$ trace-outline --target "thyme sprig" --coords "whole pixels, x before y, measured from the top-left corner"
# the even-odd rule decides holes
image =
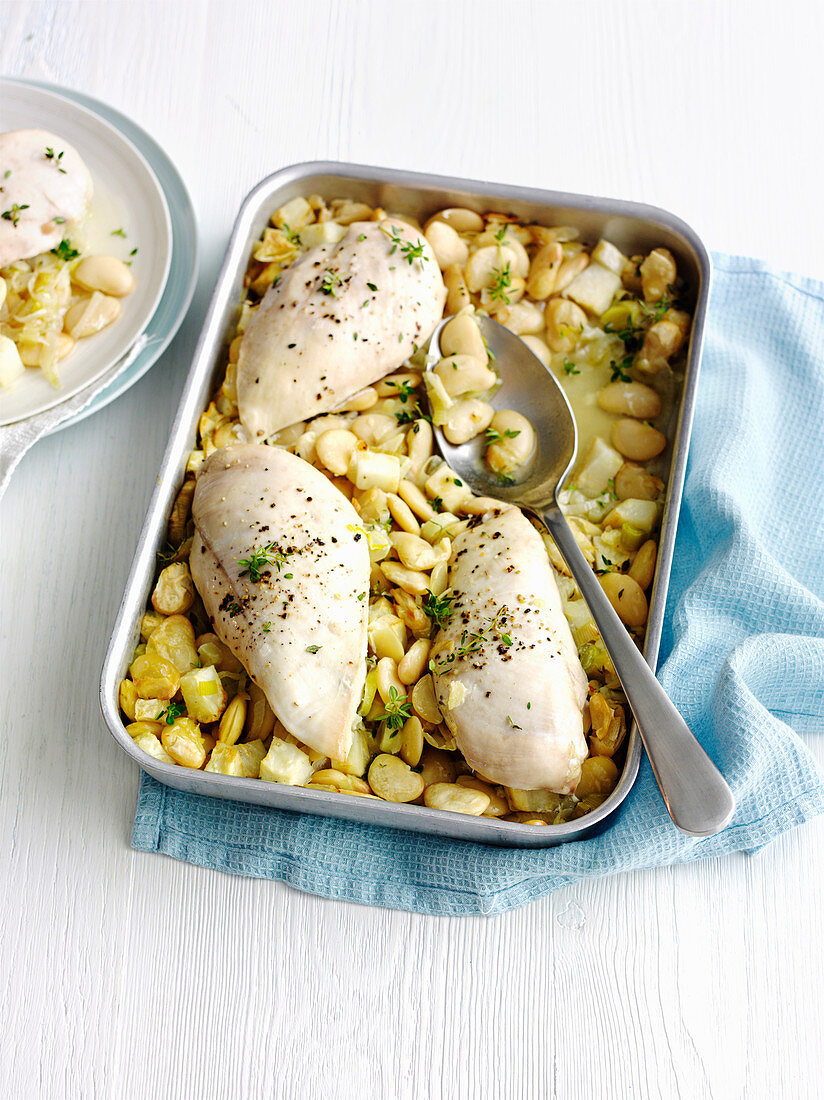
[[[254,549],[247,558],[238,559],[238,564],[243,567],[239,575],[241,577],[248,576],[253,583],[258,583],[262,578],[265,567],[273,564],[279,574],[291,552],[277,552],[275,542],[270,542],[264,546]],[[291,578],[293,574],[285,574],[286,578]]]
[[[342,284],[341,276],[330,268],[327,268],[320,285],[322,293],[336,298],[338,295],[337,290]]]
[[[389,700],[385,702],[385,708],[383,712],[375,717],[380,721],[384,721],[389,731],[397,731],[401,729],[406,721],[412,716],[411,705],[406,696],[393,686],[389,686]]]
[[[422,601],[422,609],[439,630],[444,627],[454,611],[452,605],[457,597],[448,590],[437,597],[432,591],[428,589]]]
[[[20,204],[14,203],[10,209],[2,212],[0,215],[4,220],[11,221],[13,226],[16,228],[19,222],[22,211],[29,209],[29,204]]]
[[[66,174],[66,171],[60,163],[64,155],[64,150],[57,154],[52,147],[46,147],[44,155],[46,159],[52,161],[62,174]]]
[[[388,229],[382,225],[380,229],[390,237],[392,244],[390,256],[398,250],[402,256],[411,266],[416,259],[421,262],[428,261],[429,257],[424,254],[424,243],[419,238],[416,244],[405,240],[399,235],[398,229],[395,225]]]
[[[414,422],[421,419],[426,420],[431,423],[432,419],[430,415],[421,408],[420,404],[416,403],[413,407],[400,410],[394,414],[397,423],[401,425]]]
[[[510,303],[510,298],[507,292],[512,284],[511,266],[508,261],[499,269],[494,270],[494,280],[488,291],[489,299],[495,301],[501,301],[506,304]]]
[[[168,705],[158,716],[158,720],[165,719],[166,724],[170,726],[174,724],[175,720],[180,716],[185,714],[185,706],[170,701]]]
[[[631,377],[627,372],[632,368],[633,362],[633,356],[628,354],[619,364],[612,360],[610,361],[611,373],[611,382],[619,381],[626,382],[631,382]]]
[[[505,429],[503,433],[493,428],[487,428],[485,433],[487,443],[491,444],[499,441],[503,438],[507,438],[511,439],[516,437],[520,434],[520,430]]]
[[[472,656],[482,650],[487,641],[497,638],[507,648],[514,644],[512,636],[504,629],[508,613],[506,605],[498,609],[495,615],[484,619],[488,625],[479,631],[463,630],[458,647],[452,652],[441,658],[431,659],[429,663],[430,672],[442,673],[456,661]]]
[[[63,261],[67,262],[79,256],[80,252],[76,249],[72,247],[70,240],[66,239],[62,239],[56,247],[49,251]]]

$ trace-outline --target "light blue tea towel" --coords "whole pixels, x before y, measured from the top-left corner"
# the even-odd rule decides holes
[[[435,914],[491,914],[515,908],[581,878],[760,848],[787,830],[824,811],[824,779],[798,734],[821,734],[824,715],[824,323],[824,284],[774,271],[752,259],[716,256],[706,345],[661,655],[659,678],[733,788],[739,806],[732,824],[719,836],[701,840],[682,836],[669,821],[645,756],[636,785],[611,828],[594,838],[540,851],[499,849],[184,794],[142,775],[132,845],[223,871],[284,881],[298,889],[333,898]]]

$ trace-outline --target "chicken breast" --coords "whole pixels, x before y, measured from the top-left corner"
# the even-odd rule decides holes
[[[455,596],[452,615],[437,637],[431,653],[436,694],[444,719],[471,767],[494,782],[522,789],[547,789],[565,794],[575,789],[588,748],[583,733],[582,711],[587,693],[587,682],[562,607],[560,596],[541,536],[518,509],[511,507],[488,513],[454,540],[449,582]]]
[[[192,577],[216,631],[265,694],[275,714],[293,737],[335,760],[345,760],[352,743],[352,728],[364,687],[370,564],[367,540],[360,532],[358,517],[351,504],[323,474],[298,457],[278,448],[246,444],[216,450],[200,467],[192,507],[196,531],[189,558]]]
[[[358,390],[397,368],[417,347],[424,344],[441,318],[446,294],[437,261],[424,236],[400,220],[353,224],[339,243],[318,246],[297,259],[266,294],[249,323],[240,345],[237,378],[239,418],[253,440],[263,438],[286,426],[335,408]]]
[[[67,226],[80,221],[86,216],[93,191],[92,177],[75,149],[58,136],[43,130],[20,130],[0,134],[0,267],[34,256],[57,246],[67,234]]]

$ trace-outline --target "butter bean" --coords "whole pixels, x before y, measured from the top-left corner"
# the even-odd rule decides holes
[[[474,438],[486,429],[492,420],[494,413],[494,408],[487,402],[479,398],[469,398],[458,401],[449,411],[448,418],[443,428],[446,439],[453,445],[460,445]]]
[[[640,466],[633,463],[625,462],[616,473],[614,481],[616,494],[620,500],[631,499],[655,500],[664,489],[664,481],[650,474]]]
[[[510,475],[529,460],[535,448],[536,439],[534,430],[529,420],[515,410],[500,410],[494,414],[489,428],[498,433],[498,438],[487,447],[486,460],[492,470],[504,476]]]
[[[403,531],[415,535],[420,532],[420,525],[408,504],[398,495],[390,492],[387,496],[387,505],[394,520]]]
[[[645,623],[648,611],[647,599],[639,583],[629,575],[612,572],[599,577],[601,585],[611,604],[621,620],[625,625],[632,627],[640,627]]]
[[[599,407],[608,413],[642,419],[653,419],[661,413],[661,398],[652,388],[640,382],[634,381],[628,382],[616,381],[609,384],[599,393],[597,401]]]
[[[527,301],[518,301],[511,304],[504,305],[496,311],[496,319],[513,333],[517,335],[530,334],[534,335],[543,332],[545,325],[544,312],[534,303]]]
[[[404,479],[399,482],[398,495],[414,514],[424,521],[431,519],[436,513],[422,491],[412,482]]]
[[[438,783],[454,783],[456,777],[455,758],[448,752],[427,744],[424,748],[420,760],[421,776],[426,786]]]
[[[81,339],[97,333],[117,319],[122,311],[118,298],[105,295],[98,291],[94,291],[90,298],[83,298],[69,309],[64,318],[64,328],[73,339]]]
[[[72,274],[72,281],[87,290],[96,291],[119,298],[128,295],[134,289],[135,279],[127,265],[115,257],[108,255],[94,255],[83,258]]]
[[[447,295],[445,307],[445,315],[458,314],[462,309],[471,304],[471,299],[464,276],[462,266],[455,264],[451,264],[443,272],[444,283],[447,290]]]
[[[613,446],[625,457],[638,462],[648,461],[655,457],[665,449],[667,441],[665,436],[661,432],[647,424],[637,420],[626,418],[622,418],[613,425],[611,436]]]
[[[427,807],[476,816],[481,816],[490,804],[490,797],[481,791],[450,783],[436,783],[424,788],[424,802]]]
[[[493,786],[473,776],[462,775],[457,777],[456,782],[458,786],[479,791],[489,797],[489,806],[483,811],[482,816],[501,817],[509,812],[509,805],[506,799],[496,791]]]
[[[573,349],[580,339],[586,319],[584,311],[573,302],[560,298],[553,298],[546,306],[545,315],[547,344],[553,352],[565,354]]]
[[[538,301],[548,298],[555,288],[557,273],[563,259],[563,251],[560,243],[554,241],[542,245],[536,253],[531,263],[527,283],[527,290],[531,298]]]
[[[407,688],[399,679],[397,673],[397,666],[394,660],[388,657],[384,657],[379,660],[376,667],[377,683],[377,690],[384,703],[392,702],[394,693],[394,698],[400,697],[405,700],[407,693]]]
[[[463,314],[449,321],[442,329],[439,342],[442,356],[459,355],[468,355],[482,362],[486,362],[488,354],[477,320],[469,314]]]
[[[657,555],[657,545],[655,540],[647,540],[639,548],[627,573],[645,591],[652,583]]]
[[[425,236],[434,254],[439,266],[442,270],[453,264],[463,265],[467,260],[469,251],[466,243],[454,228],[444,221],[432,221],[425,231]]]
[[[528,256],[522,245],[514,239],[507,239],[506,243],[485,246],[478,249],[471,255],[465,267],[466,283],[470,291],[478,292],[492,285],[503,271],[508,268],[511,277],[525,278],[529,268]]]
[[[455,397],[470,392],[483,392],[492,388],[498,380],[495,372],[488,367],[486,362],[467,355],[454,355],[441,359],[433,370],[440,378],[449,397]]]
[[[404,803],[413,801],[420,796],[424,789],[424,782],[420,775],[412,771],[408,764],[396,756],[388,754],[380,754],[373,760],[368,772],[368,781],[372,791],[384,800]]]
[[[421,758],[424,743],[422,722],[416,717],[411,717],[405,722],[402,732],[402,746],[400,752],[402,759],[411,767],[417,766]]]
[[[400,661],[397,670],[398,677],[403,684],[408,685],[415,684],[423,674],[426,668],[432,643],[428,639],[422,638],[415,641]]]
[[[332,473],[339,476],[346,475],[349,466],[349,462],[358,442],[358,437],[352,432],[342,428],[338,428],[322,432],[317,439],[315,445],[316,456],[323,465]]]
[[[419,717],[430,725],[438,725],[442,720],[442,715],[437,703],[431,674],[427,673],[413,687],[411,699],[413,708]]]
[[[484,227],[483,217],[468,208],[457,208],[446,208],[433,215],[427,222],[425,227],[427,231],[435,222],[443,222],[451,227],[458,233],[480,233]]]

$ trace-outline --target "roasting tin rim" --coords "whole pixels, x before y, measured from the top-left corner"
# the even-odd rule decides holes
[[[668,488],[644,651],[648,663],[656,667],[685,474],[711,276],[710,255],[697,233],[683,220],[661,208],[630,201],[338,162],[320,161],[290,165],[264,178],[253,187],[240,206],[205,317],[112,631],[100,680],[100,703],[104,719],[115,741],[141,768],[166,785],[186,791],[277,808],[418,831],[456,839],[510,847],[541,848],[591,836],[609,826],[633,786],[640,766],[641,744],[634,722],[629,735],[624,766],[616,788],[602,805],[577,821],[539,827],[403,804],[387,803],[257,780],[196,771],[156,761],[138,747],[126,732],[119,712],[119,684],[129,664],[154,576],[156,555],[164,541],[166,519],[194,444],[197,424],[225,338],[229,317],[237,308],[237,292],[261,216],[303,181],[324,177],[328,183],[327,198],[333,197],[334,180],[339,180],[339,194],[354,182],[378,188],[400,188],[430,197],[432,210],[461,201],[482,208],[511,204],[545,208],[545,217],[555,208],[629,220],[641,226],[666,229],[692,264],[691,278],[695,296],[690,344],[671,456]]]

